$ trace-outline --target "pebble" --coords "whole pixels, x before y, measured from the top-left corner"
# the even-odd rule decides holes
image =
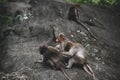
[[[100,58],[96,57],[95,59],[99,61],[100,60],[102,60]]]
[[[79,30],[75,31],[78,33],[81,31]]]
[[[105,62],[102,62],[102,64],[105,64]]]
[[[81,35],[86,36],[88,35],[83,32],[80,32]]]
[[[94,49],[94,52],[98,52],[98,50],[96,49]]]
[[[69,35],[72,37],[74,37],[74,35]]]
[[[87,44],[86,47],[90,47],[90,44]]]

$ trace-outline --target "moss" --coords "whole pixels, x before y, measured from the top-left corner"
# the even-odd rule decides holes
[[[13,20],[13,18],[9,16],[4,16],[0,15],[0,25],[2,25],[6,24],[11,25]]]

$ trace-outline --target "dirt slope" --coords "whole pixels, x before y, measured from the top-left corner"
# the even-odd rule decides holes
[[[6,24],[2,24],[2,26],[0,26],[0,52],[1,71],[0,78],[5,78],[5,80],[9,80],[8,79],[12,80],[15,78],[21,78],[21,80],[24,80],[25,78],[29,80],[65,80],[65,78],[63,74],[59,71],[55,71],[48,67],[41,64],[34,64],[34,60],[35,61],[42,58],[43,57],[39,54],[38,47],[42,44],[46,43],[46,41],[52,37],[53,37],[53,32],[54,34],[52,27],[55,27],[56,31],[58,31],[58,33],[62,32],[69,38],[74,41],[78,42],[82,42],[83,46],[87,49],[89,57],[88,61],[93,69],[96,75],[96,80],[119,80],[120,76],[120,58],[119,60],[120,54],[119,55],[120,47],[120,36],[119,38],[120,30],[120,13],[119,6],[107,8],[93,5],[89,5],[81,4],[81,12],[80,17],[81,21],[89,27],[92,32],[96,35],[99,40],[98,41],[94,41],[94,40],[88,32],[80,25],[73,21],[68,20],[68,13],[69,9],[73,4],[68,3],[61,0],[62,1],[56,0],[34,0],[28,1],[24,3],[26,1],[23,0],[23,3],[6,3],[1,5],[0,7],[0,11],[5,10],[7,14],[3,14],[5,15],[9,15],[13,17],[14,17],[13,23],[10,25]],[[74,65],[73,69],[67,70],[69,74],[73,80],[92,80],[92,78],[80,67],[75,67]],[[48,44],[54,46],[55,44],[54,40],[52,40],[50,44]],[[14,9],[11,9],[16,6],[16,4],[18,8]],[[9,5],[9,7],[2,7],[4,6],[8,5],[7,6]],[[10,13],[8,8],[10,8],[11,7]],[[23,5],[27,5],[25,4],[29,5],[23,7]],[[2,16],[2,12],[0,12],[1,14]],[[11,10],[16,10],[14,11]]]

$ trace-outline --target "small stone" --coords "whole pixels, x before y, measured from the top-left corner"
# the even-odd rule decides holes
[[[102,64],[105,64],[105,62],[102,62]]]
[[[93,19],[88,20],[91,22],[92,20]]]
[[[99,70],[99,66],[97,64],[96,66],[96,70]]]
[[[94,49],[94,52],[98,52],[98,50],[96,49]]]
[[[87,36],[84,32],[80,32],[81,35],[86,36]]]
[[[27,14],[24,14],[23,17],[24,19],[28,19]]]
[[[79,30],[75,31],[78,33],[81,31]]]
[[[95,59],[99,61],[100,60],[102,60],[100,58],[96,57]]]
[[[72,37],[74,37],[74,35],[69,35]]]
[[[31,16],[33,15],[29,12],[28,15]]]
[[[101,71],[101,67],[100,69],[99,65],[96,65],[96,70],[97,70]]]
[[[90,44],[87,44],[86,47],[90,47]]]
[[[96,20],[96,17],[94,17],[94,20]]]
[[[84,38],[87,40],[90,38],[86,37]]]

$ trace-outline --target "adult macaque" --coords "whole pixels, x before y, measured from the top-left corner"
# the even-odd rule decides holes
[[[97,40],[96,36],[92,33],[88,27],[80,20],[80,5],[78,4],[74,4],[76,5],[71,6],[69,10],[68,17],[69,20],[72,20],[83,26],[90,34],[93,38]]]
[[[66,68],[71,68],[73,64],[73,63],[82,64],[85,71],[92,76],[93,76],[94,80],[95,78],[94,73],[91,67],[88,65],[87,60],[87,56],[85,48],[79,43],[76,43],[71,41],[63,34],[59,34],[57,38],[56,39],[56,43],[57,41],[60,45],[63,52],[61,53],[68,56],[72,56],[71,57],[68,62],[68,66],[67,64]]]
[[[78,21],[80,18],[79,13],[80,15],[80,5],[78,4],[71,6],[69,10],[68,17],[69,20],[74,20],[72,21],[78,22]]]
[[[48,64],[54,69],[60,69],[64,74],[67,79],[67,80],[71,80],[71,78],[70,78],[65,70],[65,62],[66,58],[59,52],[53,47],[51,46],[40,46],[39,51],[41,52],[39,53],[43,55],[43,62]]]

